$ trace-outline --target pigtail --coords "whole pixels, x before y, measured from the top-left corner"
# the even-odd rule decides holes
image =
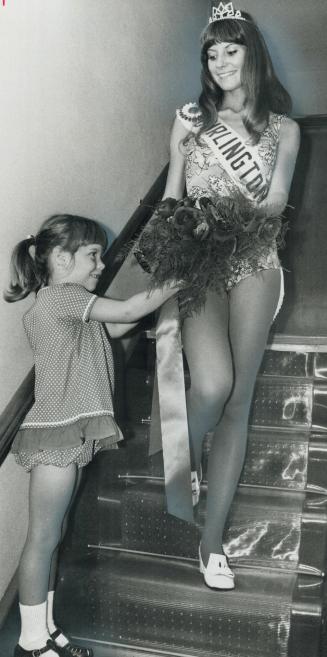
[[[37,291],[41,285],[40,277],[37,272],[37,268],[34,259],[31,255],[30,250],[31,246],[35,245],[35,236],[31,236],[19,242],[13,250],[10,265],[10,283],[8,288],[4,293],[4,299],[9,302],[14,302],[25,298],[30,292]]]

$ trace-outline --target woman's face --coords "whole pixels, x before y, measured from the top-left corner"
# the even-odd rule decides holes
[[[242,73],[246,51],[246,46],[229,42],[215,43],[208,49],[207,54],[208,69],[215,83],[224,91],[234,91],[242,86]]]

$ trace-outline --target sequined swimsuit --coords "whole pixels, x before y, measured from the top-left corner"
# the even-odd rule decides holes
[[[239,192],[239,187],[224,168],[213,150],[205,143],[198,143],[194,137],[201,127],[201,114],[198,107],[195,103],[190,103],[177,110],[177,118],[191,131],[184,147],[186,186],[188,195],[193,198],[208,197],[218,194],[224,196],[232,196]],[[281,268],[277,252],[277,248],[273,246],[270,250],[258,258],[255,267],[248,260],[235,256],[231,256],[229,273],[225,283],[227,292],[245,278],[263,270]],[[266,178],[270,184],[271,179],[276,159],[279,140],[280,127],[283,116],[271,113],[268,125],[262,134],[259,142],[256,147],[256,156],[265,172]]]

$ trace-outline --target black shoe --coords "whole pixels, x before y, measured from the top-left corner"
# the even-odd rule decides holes
[[[14,657],[39,657],[43,655],[46,657],[46,653],[51,650],[60,655],[60,654],[56,645],[52,640],[48,640],[46,646],[40,649],[26,650],[22,648],[18,643],[16,646],[14,652]]]
[[[93,657],[93,650],[79,646],[70,642],[62,647],[55,643],[58,654],[62,657]],[[66,636],[64,632],[60,629],[58,627],[57,630],[50,635],[53,641],[55,642],[59,635],[62,634]]]

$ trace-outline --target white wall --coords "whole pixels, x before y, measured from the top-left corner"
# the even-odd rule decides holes
[[[58,0],[7,0],[5,8],[0,3],[0,73],[1,87],[0,120],[1,142],[0,165],[1,205],[0,288],[6,285],[10,250],[17,241],[36,230],[43,218],[55,212],[79,213],[102,220],[117,234],[168,160],[168,137],[175,107],[198,94],[199,63],[197,49],[198,35],[206,19],[207,0]],[[9,456],[0,473],[0,599],[16,566],[25,530],[26,502],[28,478]],[[21,325],[22,312],[30,306],[30,299],[10,306],[0,298],[0,366],[1,370],[0,413],[31,366],[31,356]]]

